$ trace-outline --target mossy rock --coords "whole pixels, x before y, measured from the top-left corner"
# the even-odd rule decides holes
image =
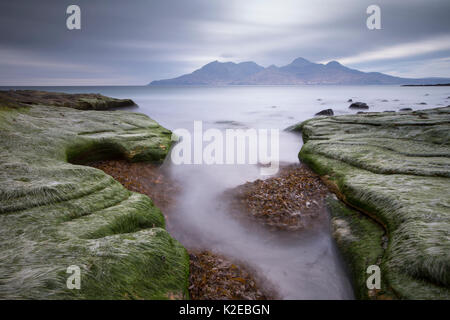
[[[395,295],[390,289],[386,281],[382,278],[381,289],[369,289],[364,285],[369,275],[367,271],[369,267],[375,265],[380,266],[384,252],[387,237],[385,235],[383,227],[370,218],[350,208],[335,198],[330,196],[326,200],[331,216],[332,235],[336,241],[345,260],[348,264],[354,286],[355,296],[359,299],[396,299]]]
[[[312,119],[305,122],[298,126],[302,131],[305,143],[298,157],[322,176],[344,202],[383,225],[387,233],[388,243],[380,262],[383,282],[386,287],[381,290],[392,290],[396,297],[408,299],[450,299],[450,106],[448,107],[392,114],[388,113],[373,113]],[[364,251],[360,251],[359,257],[349,261],[354,268],[359,262],[354,260],[363,259]],[[353,250],[344,242],[337,241],[343,252]],[[361,291],[366,290],[366,283],[359,279],[355,279]]]
[[[166,232],[163,215],[147,196],[131,192],[101,170],[81,165],[87,160],[118,157],[133,161],[163,161],[171,145],[171,132],[163,128],[145,115],[121,111],[85,111],[53,106],[0,106],[0,252],[0,299],[170,299],[187,297],[189,258],[185,249]],[[67,269],[71,264],[81,268],[81,289],[67,289],[66,282],[69,276]]]

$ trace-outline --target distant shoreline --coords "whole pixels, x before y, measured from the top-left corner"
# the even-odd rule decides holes
[[[450,83],[446,83],[442,84],[412,84],[400,85],[403,87],[422,87],[439,86],[450,86]]]

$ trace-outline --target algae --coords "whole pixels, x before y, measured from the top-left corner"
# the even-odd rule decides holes
[[[12,106],[10,102],[0,108],[0,239],[0,299],[168,299],[188,297],[189,256],[180,243],[170,237],[165,228],[164,218],[160,211],[147,196],[129,191],[118,182],[100,170],[82,165],[86,160],[118,157],[131,161],[163,161],[171,145],[170,132],[145,115],[121,111],[106,112],[98,111],[83,111],[57,106]],[[81,268],[81,290],[67,288],[66,281],[70,275],[66,271],[71,264]]]
[[[294,127],[294,130],[301,130],[305,142],[299,154],[299,158],[317,172],[332,186],[337,195],[349,205],[368,215],[385,227],[389,241],[380,261],[383,281],[385,288],[381,290],[392,290],[397,298],[414,299],[450,299],[450,106],[420,111],[395,113],[370,113],[358,115],[340,116],[312,119]],[[357,260],[369,257],[363,248],[352,249],[347,243],[337,240],[343,252],[355,250],[353,257],[350,261],[351,268],[358,269],[362,262]],[[360,288],[359,292],[366,290],[366,282],[358,278],[354,280]],[[364,240],[368,247],[373,240]]]

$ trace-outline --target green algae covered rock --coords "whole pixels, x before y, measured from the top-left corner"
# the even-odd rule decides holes
[[[371,261],[382,252],[379,264],[382,274],[383,292],[392,292],[396,298],[417,299],[450,299],[450,107],[419,111],[395,113],[372,113],[311,119],[292,129],[302,131],[305,143],[298,157],[321,175],[344,202],[369,216],[384,228],[387,235],[386,248],[381,251],[380,232],[369,226],[363,234],[359,230],[364,230],[359,223],[353,222],[357,217],[334,210],[334,216],[346,221],[340,223],[348,226],[346,234],[353,235],[347,239],[337,237],[337,242],[353,270],[359,270],[359,276],[353,276],[360,297],[367,297],[365,278],[360,276],[364,260]],[[336,237],[339,224],[334,223],[334,229]],[[355,246],[356,240],[362,243]],[[378,243],[380,248],[373,244]]]
[[[75,164],[92,159],[120,157],[133,161],[162,161],[170,148],[171,133],[143,114],[119,111],[108,112],[96,111],[85,111],[53,106],[2,106],[0,113],[0,299],[170,299],[187,297],[189,259],[186,250],[167,233],[163,216],[160,211],[147,196],[131,192],[102,171],[91,167]],[[71,273],[67,273],[67,268],[72,265],[79,266],[81,273],[80,289],[68,289],[66,282]]]

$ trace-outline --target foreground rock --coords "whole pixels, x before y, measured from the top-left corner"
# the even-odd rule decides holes
[[[110,176],[95,168],[71,164],[113,157],[118,157],[131,161],[162,161],[169,150],[171,133],[143,114],[118,111],[113,112],[85,111],[53,106],[34,106],[24,107],[19,104],[0,107],[0,250],[1,254],[0,265],[0,298],[5,299],[164,299],[187,297],[189,258],[185,249],[166,232],[164,218],[160,211],[147,196],[129,191]],[[77,265],[81,270],[81,290],[69,290],[65,284],[69,275],[65,272],[70,265]]]
[[[299,155],[301,160],[311,166],[329,185],[344,202],[374,219],[359,220],[346,210],[334,210],[334,231],[336,239],[352,269],[359,297],[374,297],[375,293],[367,289],[365,281],[368,276],[365,272],[368,265],[375,264],[381,267],[382,291],[375,294],[387,295],[392,291],[394,297],[412,299],[450,299],[450,107],[441,108],[397,114],[379,113],[311,119],[296,127],[302,130],[305,143]],[[388,236],[385,242],[381,240],[382,234],[376,226],[370,226],[375,220],[381,225]]]
[[[306,228],[310,229],[315,224],[319,224],[320,218],[324,218],[323,212],[324,204],[324,200],[327,194],[327,189],[318,176],[305,166],[300,164],[281,167],[278,175],[264,180],[257,180],[253,182],[249,182],[236,188],[227,191],[225,195],[230,203],[231,213],[238,218],[246,218],[261,224],[273,230],[283,230],[294,231]]]
[[[136,104],[130,99],[117,99],[108,97],[98,94],[72,94],[56,92],[51,92],[32,90],[11,90],[7,91],[0,91],[0,104],[4,106],[17,106],[42,105],[72,108],[82,110],[105,110],[113,108],[132,106]]]

